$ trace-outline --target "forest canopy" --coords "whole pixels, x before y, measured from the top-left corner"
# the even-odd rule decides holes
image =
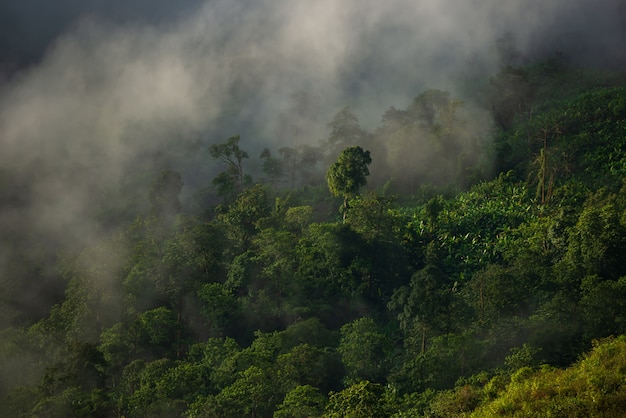
[[[1,248],[11,249],[5,263],[13,273],[1,282],[0,377],[0,410],[3,416],[250,417],[368,417],[547,416],[613,416],[626,407],[626,317],[626,75],[622,72],[576,68],[560,54],[530,64],[504,66],[489,78],[473,81],[465,98],[435,88],[421,91],[404,110],[389,106],[374,129],[366,130],[350,107],[340,108],[326,127],[327,137],[319,142],[255,150],[246,136],[236,133],[209,143],[184,142],[185,152],[160,149],[120,183],[107,185],[91,208],[102,232],[51,249],[39,244],[18,225],[2,221]],[[20,193],[18,170],[0,171],[0,204],[17,211],[28,206],[28,195]],[[181,154],[194,162],[219,162],[220,169],[199,179],[175,168]],[[33,308],[31,295],[45,295]]]

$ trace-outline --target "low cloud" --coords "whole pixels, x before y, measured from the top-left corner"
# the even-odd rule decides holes
[[[97,215],[97,202],[105,201],[112,186],[146,174],[154,159],[163,158],[166,163],[178,164],[187,185],[210,185],[210,178],[202,179],[211,163],[205,146],[240,133],[244,149],[276,148],[291,140],[282,130],[285,119],[294,118],[302,128],[299,141],[315,143],[328,134],[326,124],[343,106],[350,106],[366,129],[375,129],[388,106],[407,107],[413,97],[429,87],[455,92],[457,81],[478,67],[485,76],[500,66],[495,41],[505,33],[513,34],[520,61],[562,49],[575,63],[598,66],[626,64],[623,42],[625,37],[623,8],[618,0],[538,1],[455,0],[321,1],[314,2],[277,0],[188,2],[178,10],[169,2],[130,1],[125,7],[94,1],[76,3],[67,1],[28,12],[20,1],[6,2],[1,12],[16,19],[2,30],[4,44],[11,52],[3,57],[7,69],[11,60],[18,62],[0,87],[0,172],[12,197],[0,206],[1,229],[15,231],[26,230],[62,245],[73,242],[83,246],[99,240],[102,232]],[[302,111],[294,108],[294,96],[304,91],[315,104]],[[50,16],[49,22],[40,26],[44,16]]]

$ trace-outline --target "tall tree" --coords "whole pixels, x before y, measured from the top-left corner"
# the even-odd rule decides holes
[[[408,335],[420,335],[420,353],[424,354],[426,347],[426,341],[428,334],[434,331],[446,332],[450,330],[451,317],[453,305],[453,294],[449,280],[439,268],[433,265],[428,265],[413,275],[409,287],[403,286],[395,292],[389,304],[391,310],[399,311],[398,318],[400,326]]]
[[[236,135],[229,138],[226,143],[220,144],[214,144],[209,147],[210,154],[213,158],[221,161],[225,165],[226,170],[218,175],[212,182],[217,188],[218,194],[224,196],[235,195],[242,191],[248,178],[244,175],[243,164],[243,160],[249,158],[248,153],[239,147],[240,136]]]
[[[276,187],[279,180],[284,174],[285,168],[281,160],[272,156],[271,152],[268,148],[264,148],[259,157],[263,159],[262,170],[267,175],[267,180],[272,187]]]
[[[343,196],[344,200],[343,206],[344,220],[345,218],[349,199],[358,195],[359,189],[367,184],[366,178],[369,174],[369,169],[368,167],[372,160],[370,156],[370,152],[364,150],[359,146],[352,146],[343,150],[338,159],[328,170],[326,176],[328,186],[332,194],[336,196]]]
[[[328,140],[328,144],[331,149],[331,157],[335,157],[337,151],[347,146],[354,146],[360,144],[366,136],[366,134],[360,127],[357,116],[351,111],[349,107],[345,107],[334,116],[333,120],[328,125],[331,131]]]
[[[347,385],[352,385],[364,380],[377,381],[383,381],[386,370],[383,364],[385,359],[386,337],[379,329],[378,325],[370,317],[363,317],[346,324],[341,329],[341,339],[338,349],[347,374],[343,382]]]
[[[226,234],[233,242],[236,246],[244,251],[248,249],[251,239],[259,230],[259,222],[270,215],[270,209],[267,194],[262,185],[256,185],[242,192],[234,202],[230,205],[225,213],[219,215],[219,219],[223,222],[226,227]]]

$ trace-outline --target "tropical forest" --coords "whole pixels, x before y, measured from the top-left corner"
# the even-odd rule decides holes
[[[454,92],[433,88],[420,90],[407,106],[389,106],[373,127],[365,127],[351,107],[336,108],[331,119],[290,125],[289,120],[304,120],[315,99],[306,90],[292,96],[294,117],[282,124],[283,146],[259,148],[245,127],[202,141],[183,141],[145,156],[122,181],[102,182],[89,207],[100,229],[79,239],[67,231],[68,246],[31,235],[18,222],[2,221],[1,248],[12,248],[2,261],[6,274],[1,287],[0,374],[0,415],[7,417],[396,417],[619,417],[626,412],[626,174],[626,72],[573,66],[565,54],[556,53],[532,62],[503,66],[491,76],[470,77]],[[18,213],[31,207],[22,171],[0,170],[0,205]],[[318,142],[303,141],[304,130],[313,125],[325,134]],[[52,174],[55,166],[23,167],[42,179]]]

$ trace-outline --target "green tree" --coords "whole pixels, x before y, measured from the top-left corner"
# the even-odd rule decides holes
[[[225,416],[235,417],[236,416],[254,418],[268,416],[277,404],[281,396],[276,390],[275,378],[268,369],[263,369],[257,366],[251,366],[240,374],[236,381],[231,385],[223,389],[216,397],[217,402]]]
[[[313,207],[309,206],[297,206],[288,208],[285,214],[284,220],[288,229],[295,233],[299,235],[303,233],[308,225],[310,224],[313,218]]]
[[[226,234],[232,241],[236,249],[245,251],[249,249],[252,238],[260,229],[260,221],[266,218],[270,215],[271,210],[269,205],[266,191],[262,185],[255,185],[241,193],[233,203],[229,206],[225,212],[219,215],[219,218],[226,227]]]
[[[354,146],[346,148],[342,151],[338,159],[328,170],[326,176],[329,189],[334,196],[342,196],[344,199],[343,207],[344,219],[345,220],[349,199],[358,195],[359,189],[367,184],[367,177],[369,173],[368,167],[372,160],[370,156],[370,152],[364,150],[359,146]]]
[[[188,355],[188,359],[204,369],[206,384],[210,388],[212,393],[217,393],[234,382],[238,368],[237,361],[240,355],[241,350],[234,339],[228,337],[224,338],[209,338],[204,342],[195,344],[189,347]]]
[[[254,243],[257,248],[257,255],[254,260],[260,264],[260,277],[265,280],[268,285],[267,288],[279,296],[283,295],[293,278],[296,268],[296,257],[295,250],[297,242],[296,236],[289,231],[279,230],[271,227],[261,230],[254,240]]]
[[[301,290],[308,301],[323,301],[326,305],[347,298],[352,298],[364,290],[362,285],[368,282],[367,273],[371,267],[367,265],[369,258],[369,253],[367,245],[359,235],[346,224],[312,224],[297,245],[298,265],[298,275],[301,279]]]
[[[575,226],[570,230],[567,253],[559,267],[565,280],[572,281],[578,284],[583,277],[596,274],[604,278],[615,280],[626,274],[622,257],[626,250],[626,217],[622,216],[626,205],[614,194],[607,194],[605,190],[601,190],[588,198]]]
[[[584,279],[581,288],[582,294],[580,305],[585,326],[586,339],[602,338],[614,335],[624,334],[626,331],[626,277],[622,277],[617,280],[609,280],[603,279],[597,276],[589,276]]]
[[[141,347],[148,350],[154,358],[158,358],[167,356],[171,358],[180,355],[180,323],[176,314],[166,307],[161,307],[144,312],[137,319],[137,323]]]
[[[315,387],[308,385],[297,386],[286,394],[283,402],[279,404],[273,416],[275,418],[303,418],[318,417],[322,415],[326,402],[325,396]]]
[[[511,382],[493,399],[485,401],[467,416],[474,417],[537,417],[556,416],[579,417],[622,417],[626,401],[626,391],[624,386],[626,366],[626,338],[621,336],[617,338],[594,342],[594,349],[572,366],[564,370],[545,367],[538,371],[525,367],[518,370],[511,378]]]
[[[341,338],[338,350],[347,373],[345,380],[347,385],[354,384],[362,380],[378,381],[382,381],[386,373],[386,368],[384,363],[385,359],[387,340],[385,336],[379,329],[376,323],[370,317],[363,317],[345,325],[341,329]]]
[[[337,387],[336,381],[342,369],[341,365],[338,361],[338,357],[335,350],[327,347],[323,348],[315,347],[305,343],[295,346],[288,352],[277,357],[274,365],[278,379],[280,387],[287,391],[291,390],[300,385],[310,385],[323,390],[329,390]]]
[[[160,386],[160,384],[170,369],[174,368],[176,363],[167,359],[160,359],[146,363],[142,361],[137,361],[130,364],[124,370],[121,385],[125,390],[121,399],[121,408],[124,416],[139,417],[164,416],[180,416],[183,409],[183,405],[182,400],[170,399]]]
[[[212,182],[217,187],[218,195],[230,197],[242,192],[247,181],[249,180],[244,173],[243,160],[249,158],[248,153],[239,147],[240,135],[230,137],[224,144],[214,144],[209,147],[209,152],[213,158],[221,161],[224,165],[226,170],[218,175]]]
[[[197,292],[198,297],[202,303],[201,311],[206,319],[206,332],[209,336],[214,337],[221,336],[228,327],[233,318],[237,318],[239,309],[238,301],[224,285],[220,283],[206,283]]]
[[[280,178],[284,175],[285,169],[283,162],[279,159],[272,156],[271,151],[266,147],[259,156],[263,159],[262,169],[266,176],[267,176],[267,180],[272,187],[276,187]]]
[[[409,335],[417,334],[419,339],[420,353],[424,354],[426,350],[426,343],[429,333],[444,332],[449,331],[452,322],[453,304],[453,284],[439,268],[433,265],[428,265],[413,275],[409,287],[403,286],[395,292],[389,304],[391,310],[399,311],[398,318],[401,328]]]
[[[384,388],[379,384],[372,383],[366,380],[355,384],[347,388],[340,392],[331,392],[329,395],[329,400],[323,416],[325,418],[382,418],[390,415],[386,410],[386,404],[384,398]]]

